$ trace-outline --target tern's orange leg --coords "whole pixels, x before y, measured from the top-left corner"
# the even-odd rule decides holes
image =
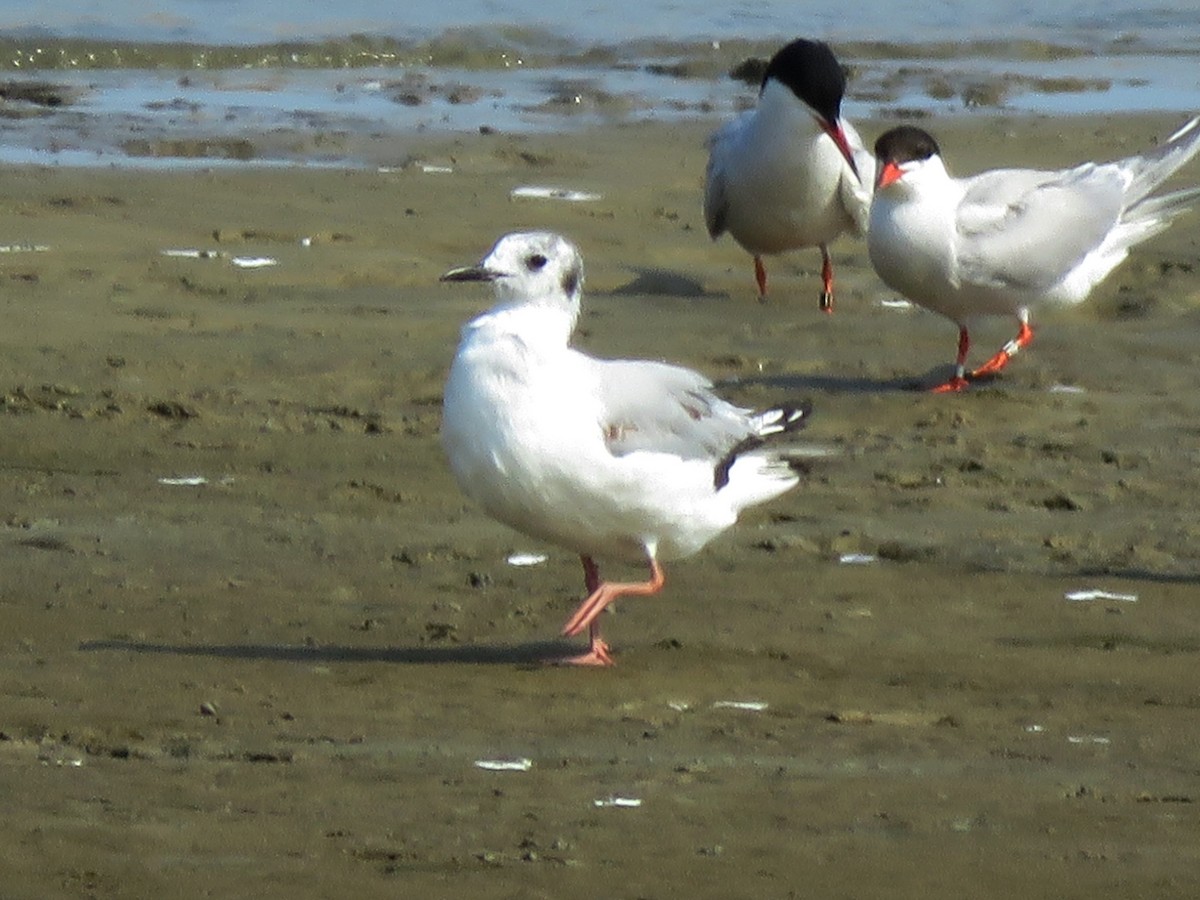
[[[1006,366],[1009,360],[1032,341],[1034,334],[1028,323],[1028,313],[1025,309],[1019,313],[1019,330],[1017,336],[1006,344],[990,359],[971,373],[971,377],[975,378],[996,373]]]
[[[613,665],[607,644],[600,638],[597,618],[606,607],[621,596],[647,596],[657,593],[665,584],[665,575],[656,560],[650,560],[651,577],[647,582],[627,583],[608,583],[600,581],[598,570],[589,556],[583,558],[585,581],[591,592],[562,629],[563,636],[573,636],[581,632],[585,627],[589,629],[590,645],[587,653],[562,661],[567,664],[588,665]]]
[[[760,299],[767,297],[767,275],[764,263],[760,255],[755,255],[753,258],[755,270],[755,277],[759,292]]]
[[[832,315],[834,306],[833,285],[833,269],[831,260],[826,246],[822,244],[820,248],[822,255],[822,271],[823,291],[821,295],[819,304],[822,311]]]
[[[958,348],[956,363],[955,375],[947,382],[930,389],[934,393],[960,392],[968,387],[969,383],[965,376],[965,360],[970,347],[970,341],[968,331],[965,326],[960,325]]]

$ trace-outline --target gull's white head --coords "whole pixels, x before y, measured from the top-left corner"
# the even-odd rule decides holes
[[[487,281],[492,283],[498,300],[504,303],[543,305],[568,310],[573,316],[578,313],[583,281],[583,263],[578,249],[565,238],[552,232],[519,232],[506,235],[498,241],[487,256],[477,265],[453,269],[442,276],[442,281]]]

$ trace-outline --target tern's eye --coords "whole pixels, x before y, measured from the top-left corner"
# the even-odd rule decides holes
[[[538,271],[545,267],[548,261],[546,256],[539,254],[533,254],[527,258],[526,263],[528,269],[532,272]]]

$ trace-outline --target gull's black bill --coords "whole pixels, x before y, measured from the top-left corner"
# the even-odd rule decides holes
[[[467,281],[472,282],[481,281],[485,282],[492,281],[500,277],[500,273],[482,266],[477,265],[452,269],[441,276],[440,281],[450,281],[454,282]]]

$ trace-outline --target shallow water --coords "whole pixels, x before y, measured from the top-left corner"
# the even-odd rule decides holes
[[[285,161],[360,166],[397,161],[352,145],[373,134],[401,145],[406,135],[431,131],[553,132],[591,125],[652,121],[721,120],[753,102],[754,87],[729,75],[746,58],[766,58],[804,22],[807,33],[830,39],[851,74],[846,115],[910,118],[969,114],[976,110],[1069,114],[1123,111],[1185,111],[1200,108],[1200,10],[1146,9],[1134,3],[1004,7],[978,2],[907,4],[901,30],[890,3],[859,4],[852,22],[828,4],[779,2],[709,4],[700,12],[672,3],[556,3],[553,16],[530,22],[518,4],[488,3],[408,5],[402,21],[388,5],[363,1],[294,10],[271,2],[227,3],[208,0],[153,3],[21,4],[0,1],[0,67],[18,87],[42,81],[55,93],[53,103],[7,100],[0,123],[0,161],[105,164]],[[275,144],[228,150],[227,140],[262,130],[279,136]]]
[[[984,0],[945,0],[905,3],[900,17],[895,3],[879,0],[855,3],[850,17],[845,7],[818,0],[765,0],[690,4],[659,0],[561,0],[540,8],[507,0],[467,0],[450,4],[428,0],[411,0],[401,8],[378,0],[343,0],[337,4],[281,3],[276,0],[94,0],[85,3],[43,2],[34,6],[19,0],[0,1],[0,32],[81,36],[110,40],[227,45],[322,39],[357,33],[422,39],[456,29],[506,27],[555,37],[560,43],[613,44],[635,38],[726,39],[733,37],[775,40],[795,32],[800,24],[811,34],[837,40],[887,40],[899,43],[991,37],[999,31],[1012,38],[1047,40],[1047,34],[1085,46],[1116,39],[1139,40],[1162,47],[1189,48],[1200,34],[1200,9],[1167,3],[1149,4],[1128,0],[1044,4],[1037,2],[998,4]]]

